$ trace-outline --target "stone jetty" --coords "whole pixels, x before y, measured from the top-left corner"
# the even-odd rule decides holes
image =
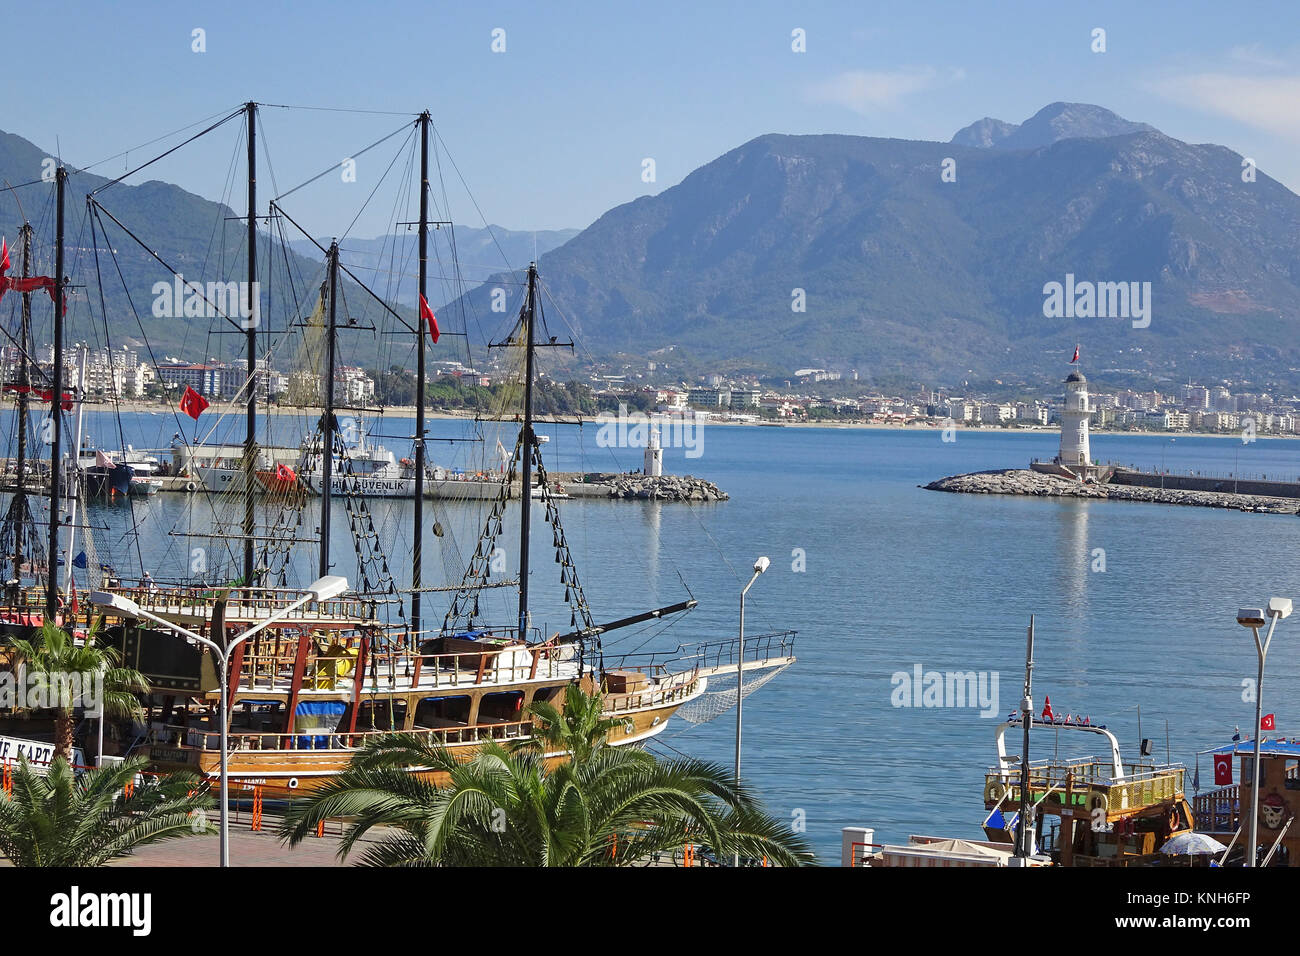
[[[1277,514],[1296,514],[1300,509],[1300,500],[1212,491],[1198,491],[1097,483],[1085,483],[1027,469],[1007,469],[960,475],[939,479],[921,487],[931,490],[959,493],[1017,495],[1045,497],[1068,497],[1136,501],[1233,509],[1247,512]]]
[[[691,476],[662,475],[658,476],[611,474],[590,474],[583,476],[556,476],[564,492],[574,497],[597,497],[630,500],[634,499],[686,502],[712,502],[729,500],[729,495],[712,482]]]

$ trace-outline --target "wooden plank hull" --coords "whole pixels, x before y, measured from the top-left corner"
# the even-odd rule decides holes
[[[251,795],[256,787],[264,799],[287,799],[313,792],[344,770],[357,751],[351,747],[325,750],[235,750],[230,753],[228,763],[229,788],[233,796]],[[616,746],[638,745],[660,733],[673,713],[690,697],[615,715],[621,721],[610,733],[609,743]],[[159,772],[189,771],[199,773],[215,786],[219,780],[220,762],[219,752],[195,748],[152,745],[149,749],[150,769]],[[448,749],[460,759],[467,761],[473,758],[483,746],[483,742],[448,744]],[[446,773],[413,768],[412,773],[439,786],[449,783]],[[552,766],[568,759],[567,753],[548,756],[547,765]],[[497,742],[507,745],[527,738],[515,737]]]

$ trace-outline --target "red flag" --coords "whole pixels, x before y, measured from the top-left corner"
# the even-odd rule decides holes
[[[0,238],[0,274],[6,272],[11,266],[7,243],[6,239]]]
[[[277,480],[283,482],[294,482],[297,476],[294,469],[282,463],[277,465],[275,475]]]
[[[1271,713],[1262,717],[1260,727],[1261,731],[1275,731],[1275,715]]]
[[[1045,704],[1041,716],[1043,721],[1048,721],[1052,720],[1054,716],[1050,704],[1050,695],[1045,698]]]
[[[75,586],[75,580],[70,575],[69,583],[71,594],[71,612],[73,616],[78,615],[80,610],[77,592]]]
[[[187,385],[179,405],[180,410],[197,421],[202,413],[210,404],[204,397]]]
[[[425,297],[421,294],[419,298],[420,304],[420,318],[427,321],[432,341],[436,344],[441,336],[434,312],[429,306]]]
[[[1231,755],[1227,754],[1216,754],[1214,757],[1214,781],[1216,786],[1224,786],[1231,785],[1233,780]]]
[[[1072,358],[1070,364],[1078,363],[1079,357],[1079,347],[1076,343],[1076,347]]]

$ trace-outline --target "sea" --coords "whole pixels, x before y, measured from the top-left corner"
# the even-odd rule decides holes
[[[593,617],[599,623],[694,597],[696,610],[606,634],[606,656],[657,651],[666,656],[737,636],[741,591],[758,556],[771,561],[746,598],[745,637],[794,630],[798,661],[743,701],[742,776],[771,814],[802,830],[823,863],[838,864],[843,826],[873,827],[875,842],[900,842],[913,833],[981,839],[984,774],[995,762],[996,729],[1022,696],[1027,625],[1035,620],[1034,705],[1107,725],[1130,760],[1148,739],[1152,760],[1185,763],[1188,793],[1213,786],[1213,766],[1203,752],[1250,732],[1257,660],[1251,634],[1234,620],[1239,606],[1262,606],[1274,595],[1300,599],[1297,517],[1146,503],[952,494],[923,490],[925,483],[952,474],[1011,467],[1055,454],[1055,432],[961,431],[945,442],[941,431],[711,425],[664,451],[664,471],[713,480],[731,497],[712,505],[575,499],[558,502],[559,518]],[[158,581],[233,576],[239,541],[203,537],[215,526],[238,529],[237,507],[205,495],[161,494],[123,504],[94,504],[84,516],[100,560],[128,579],[148,569]],[[1290,478],[1300,477],[1300,440],[1095,434],[1092,457],[1150,469]],[[334,502],[329,570],[360,583],[352,528],[378,545],[369,586],[384,587],[383,560],[397,590],[410,586],[412,503],[371,499],[362,511]],[[87,433],[103,448],[165,449],[178,432],[184,441],[238,439],[239,417],[201,422],[164,412],[87,415]],[[488,509],[482,502],[428,502],[422,578],[426,587],[458,584]],[[541,425],[543,465],[553,472],[631,471],[641,467],[641,447],[615,447],[590,425]],[[437,419],[429,422],[431,460],[471,472],[495,466],[501,449],[513,448],[518,426]],[[1300,731],[1300,619],[1299,615],[1279,624],[1261,690],[1264,713],[1276,713],[1279,732]],[[536,507],[530,579],[534,626],[549,636],[571,625],[544,509]],[[735,709],[696,725],[674,718],[652,747],[665,756],[688,755],[732,768],[736,735]],[[320,569],[316,514],[309,508],[302,524],[279,534],[295,583],[308,583]],[[933,673],[976,673],[984,701],[922,694],[913,679]],[[1039,732],[1032,756],[1101,753],[1095,735]],[[390,415],[362,423],[376,443],[410,455],[411,420]],[[497,581],[518,575],[517,514],[511,511],[499,542]],[[482,614],[506,624],[515,618],[512,587],[484,592]],[[423,595],[424,627],[440,626],[452,594],[431,590]],[[267,439],[296,445],[304,420],[273,417]]]

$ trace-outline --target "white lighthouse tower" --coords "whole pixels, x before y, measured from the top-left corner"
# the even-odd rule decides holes
[[[1057,463],[1068,468],[1082,478],[1087,476],[1091,461],[1088,424],[1091,411],[1086,377],[1075,368],[1065,380],[1065,402],[1062,414],[1060,441]]]
[[[660,444],[659,433],[657,427],[651,426],[649,440],[643,456],[643,475],[651,477],[658,477],[662,475],[663,450]]]

